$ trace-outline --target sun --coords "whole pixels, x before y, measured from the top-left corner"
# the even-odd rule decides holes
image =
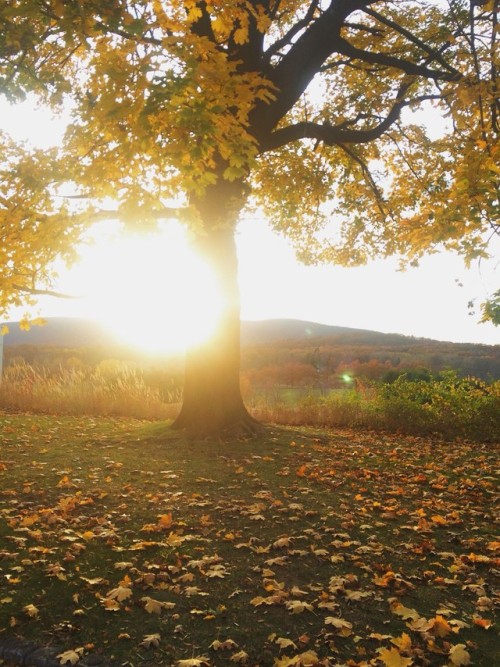
[[[82,260],[74,273],[73,290],[85,295],[85,309],[93,319],[102,323],[115,335],[118,341],[151,353],[170,353],[179,352],[210,337],[216,328],[222,309],[222,299],[208,265],[191,250],[181,224],[164,225],[159,232],[145,235],[131,234],[120,236],[106,234],[96,235],[93,243],[82,255]]]

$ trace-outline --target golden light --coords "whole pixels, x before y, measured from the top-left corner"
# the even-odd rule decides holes
[[[122,342],[152,353],[179,352],[192,345],[207,339],[214,331],[222,310],[222,298],[218,292],[214,278],[205,262],[191,250],[181,225],[168,224],[158,233],[143,236],[133,235],[111,238],[97,236],[94,244],[82,254],[82,261],[73,274],[73,291],[85,294],[86,310],[92,318],[104,324]]]

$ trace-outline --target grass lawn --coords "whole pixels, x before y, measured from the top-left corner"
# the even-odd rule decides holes
[[[103,665],[244,665],[251,666],[376,665],[398,667],[413,665],[494,665],[497,637],[494,622],[494,577],[500,543],[494,533],[496,448],[492,445],[462,444],[348,431],[272,428],[258,441],[219,443],[174,438],[163,425],[129,420],[11,415],[0,415],[0,644],[18,636],[53,648],[63,665],[100,658]]]

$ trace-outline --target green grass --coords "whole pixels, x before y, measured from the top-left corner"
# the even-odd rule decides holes
[[[399,658],[401,665],[452,665],[461,644],[474,665],[493,665],[496,644],[493,584],[499,545],[493,529],[496,514],[493,473],[498,454],[494,446],[339,430],[334,432],[301,428],[271,428],[262,439],[249,442],[194,441],[173,436],[164,424],[111,418],[33,416],[0,414],[0,638],[21,637],[66,650],[79,648],[125,665],[175,665],[177,661],[204,658],[209,665],[386,665]],[[140,645],[146,635],[160,634],[158,647]],[[328,621],[334,617],[349,624],[339,628]]]

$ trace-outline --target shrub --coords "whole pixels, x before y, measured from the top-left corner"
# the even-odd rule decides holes
[[[450,438],[460,437],[488,441],[500,441],[500,381],[489,385],[479,379],[470,377],[461,378],[451,371],[447,371],[436,378],[424,382],[411,379],[405,375],[401,376],[392,384],[383,386],[380,393],[381,404],[388,428],[408,433],[425,434],[436,432]]]
[[[253,414],[262,421],[294,425],[311,425],[331,427],[348,427],[390,431],[413,435],[436,435],[448,439],[463,438],[484,442],[500,442],[500,381],[489,385],[476,378],[461,378],[452,372],[445,372],[434,378],[428,377],[401,375],[391,384],[373,384],[364,386],[362,391],[354,389],[334,390],[324,395],[309,395],[297,398],[293,403],[284,401],[279,394],[272,399],[267,394],[266,401],[253,401]]]

